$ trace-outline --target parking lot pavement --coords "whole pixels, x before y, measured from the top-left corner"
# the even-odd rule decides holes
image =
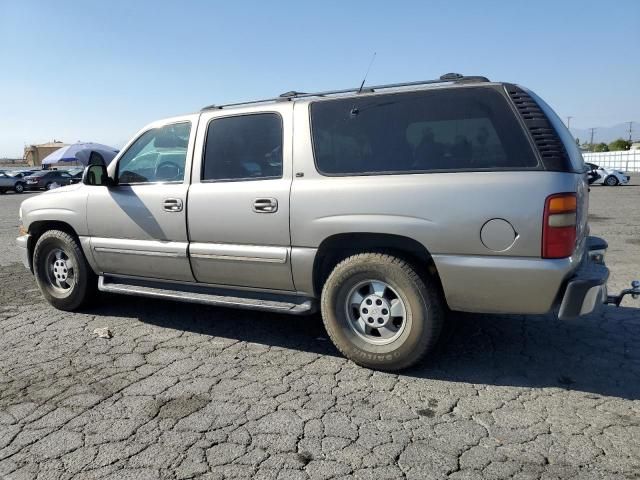
[[[232,478],[296,479],[475,478],[640,478],[640,302],[627,300],[623,309],[608,308],[577,321],[561,322],[551,316],[454,315],[458,325],[445,349],[425,364],[398,375],[365,370],[343,359],[328,341],[318,317],[291,317],[114,296],[105,297],[98,306],[82,313],[68,314],[54,310],[43,301],[32,278],[16,260],[13,246],[20,195],[0,196],[0,416],[0,479],[93,478],[133,479]],[[633,186],[619,188],[593,187],[591,196],[592,232],[608,238],[612,288],[622,288],[640,272],[640,187],[636,178]],[[92,330],[108,326],[114,337],[97,339]]]

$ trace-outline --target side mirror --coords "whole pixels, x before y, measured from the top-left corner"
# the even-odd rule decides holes
[[[92,164],[94,165],[89,165],[85,168],[82,181],[85,185],[100,186],[109,186],[113,185],[113,182],[108,175],[106,167],[104,164]]]

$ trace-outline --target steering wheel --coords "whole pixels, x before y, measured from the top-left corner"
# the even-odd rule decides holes
[[[156,166],[155,172],[155,176],[156,180],[166,180],[164,181],[180,180],[182,172],[181,167],[177,164],[173,162],[169,161],[163,161]]]

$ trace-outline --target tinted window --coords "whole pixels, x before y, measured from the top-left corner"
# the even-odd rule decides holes
[[[207,132],[202,179],[207,180],[227,180],[277,178],[282,177],[282,122],[279,114],[267,113],[223,118],[212,120],[209,124]]]
[[[118,164],[118,183],[139,183],[177,181],[182,181],[184,176],[186,156],[191,124],[187,122],[164,126],[146,131],[131,145],[121,158]]]
[[[404,93],[316,102],[312,104],[311,111],[315,159],[319,171],[328,174],[357,174],[379,172],[399,173],[438,170],[471,170],[536,167],[538,163],[525,136],[504,97],[494,89],[484,87]]]

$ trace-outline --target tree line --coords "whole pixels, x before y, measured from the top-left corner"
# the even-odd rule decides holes
[[[608,144],[603,142],[591,144],[586,142],[581,144],[579,137],[576,140],[577,145],[583,149],[593,152],[600,152],[621,151],[630,150],[632,143],[628,140],[623,139],[619,138],[613,141]]]

